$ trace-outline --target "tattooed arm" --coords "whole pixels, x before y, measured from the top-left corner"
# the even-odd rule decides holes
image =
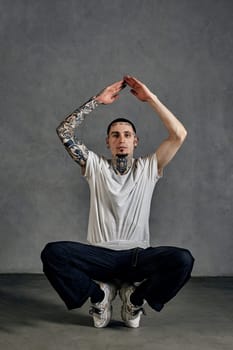
[[[75,135],[75,128],[79,126],[84,120],[86,115],[92,112],[100,103],[93,97],[88,101],[72,113],[58,126],[56,130],[59,137],[70,155],[80,166],[84,168],[85,166],[88,155],[88,150],[86,146],[80,141],[76,140]]]
[[[100,104],[109,104],[113,102],[118,98],[120,90],[125,87],[124,81],[122,80],[107,87],[103,90],[96,96],[92,98],[72,113],[58,126],[56,130],[59,137],[70,155],[82,168],[83,172],[84,172],[85,167],[88,156],[88,150],[86,146],[80,141],[75,139],[75,130],[84,120],[86,115],[90,113]]]

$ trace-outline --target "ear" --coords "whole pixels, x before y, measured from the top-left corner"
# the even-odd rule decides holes
[[[137,147],[139,142],[139,138],[136,136],[135,135],[134,143],[134,147]]]
[[[106,138],[106,145],[108,149],[109,147],[109,140],[107,136]]]

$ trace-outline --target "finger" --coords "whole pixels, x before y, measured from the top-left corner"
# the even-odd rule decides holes
[[[122,80],[119,85],[116,86],[116,87],[119,91],[123,89],[127,86],[126,82],[123,80]]]
[[[137,84],[142,85],[142,81],[141,83],[139,80],[132,76],[125,76],[124,79],[129,85]]]
[[[137,92],[135,90],[131,89],[130,91],[133,95],[137,96]]]
[[[122,89],[124,89],[127,85],[125,81],[123,81],[121,88]]]
[[[126,84],[131,87],[133,87],[134,83],[133,82],[129,80],[125,80]]]
[[[116,82],[111,85],[111,87],[115,88],[119,89],[117,88],[121,88],[124,83],[124,80],[119,80],[121,81]]]
[[[116,94],[112,96],[112,100],[114,101],[118,99],[119,98],[119,94]]]
[[[130,77],[129,77],[125,79],[125,82],[131,87],[135,87],[139,84],[138,83],[134,78]]]
[[[117,83],[117,85],[113,87],[113,91],[118,93],[119,92],[127,86],[127,85],[122,79],[121,83],[120,81],[118,85]]]
[[[117,94],[123,89],[122,85],[118,86],[116,86],[112,87],[114,86],[109,87],[108,91],[110,92],[108,93],[114,94],[112,95]]]
[[[126,75],[125,77],[124,75],[124,80],[129,81],[137,81],[137,79],[136,78],[132,76]]]
[[[125,78],[123,78],[126,83],[131,83],[133,81],[131,76],[127,75],[125,76],[123,77]]]

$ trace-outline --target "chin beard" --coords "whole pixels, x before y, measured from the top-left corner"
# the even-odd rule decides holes
[[[116,158],[125,158],[129,155],[126,153],[124,154],[116,154]]]

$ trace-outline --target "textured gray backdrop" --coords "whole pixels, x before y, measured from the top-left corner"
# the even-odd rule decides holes
[[[164,172],[164,178],[159,182],[153,198],[151,212],[151,236],[153,245],[175,245],[189,248],[196,259],[194,275],[231,275],[233,271],[232,204],[233,136],[232,108],[233,6],[232,0],[106,0],[14,1],[0,0],[0,26],[1,30],[0,75],[1,123],[0,133],[1,151],[1,170],[0,174],[1,192],[0,202],[1,218],[0,272],[41,272],[40,253],[46,242],[58,240],[74,240],[85,241],[87,227],[89,199],[88,185],[80,175],[79,168],[65,152],[55,132],[56,127],[66,115],[108,84],[120,79],[126,73],[134,75],[146,83],[181,120],[190,132],[184,146]],[[125,89],[119,101],[110,106],[102,106],[87,118],[80,131],[80,135],[89,148],[106,155],[105,140],[105,129],[109,121],[117,116],[127,116],[136,123],[141,142],[136,155],[152,152],[166,135],[160,122],[148,105],[141,103]]]

